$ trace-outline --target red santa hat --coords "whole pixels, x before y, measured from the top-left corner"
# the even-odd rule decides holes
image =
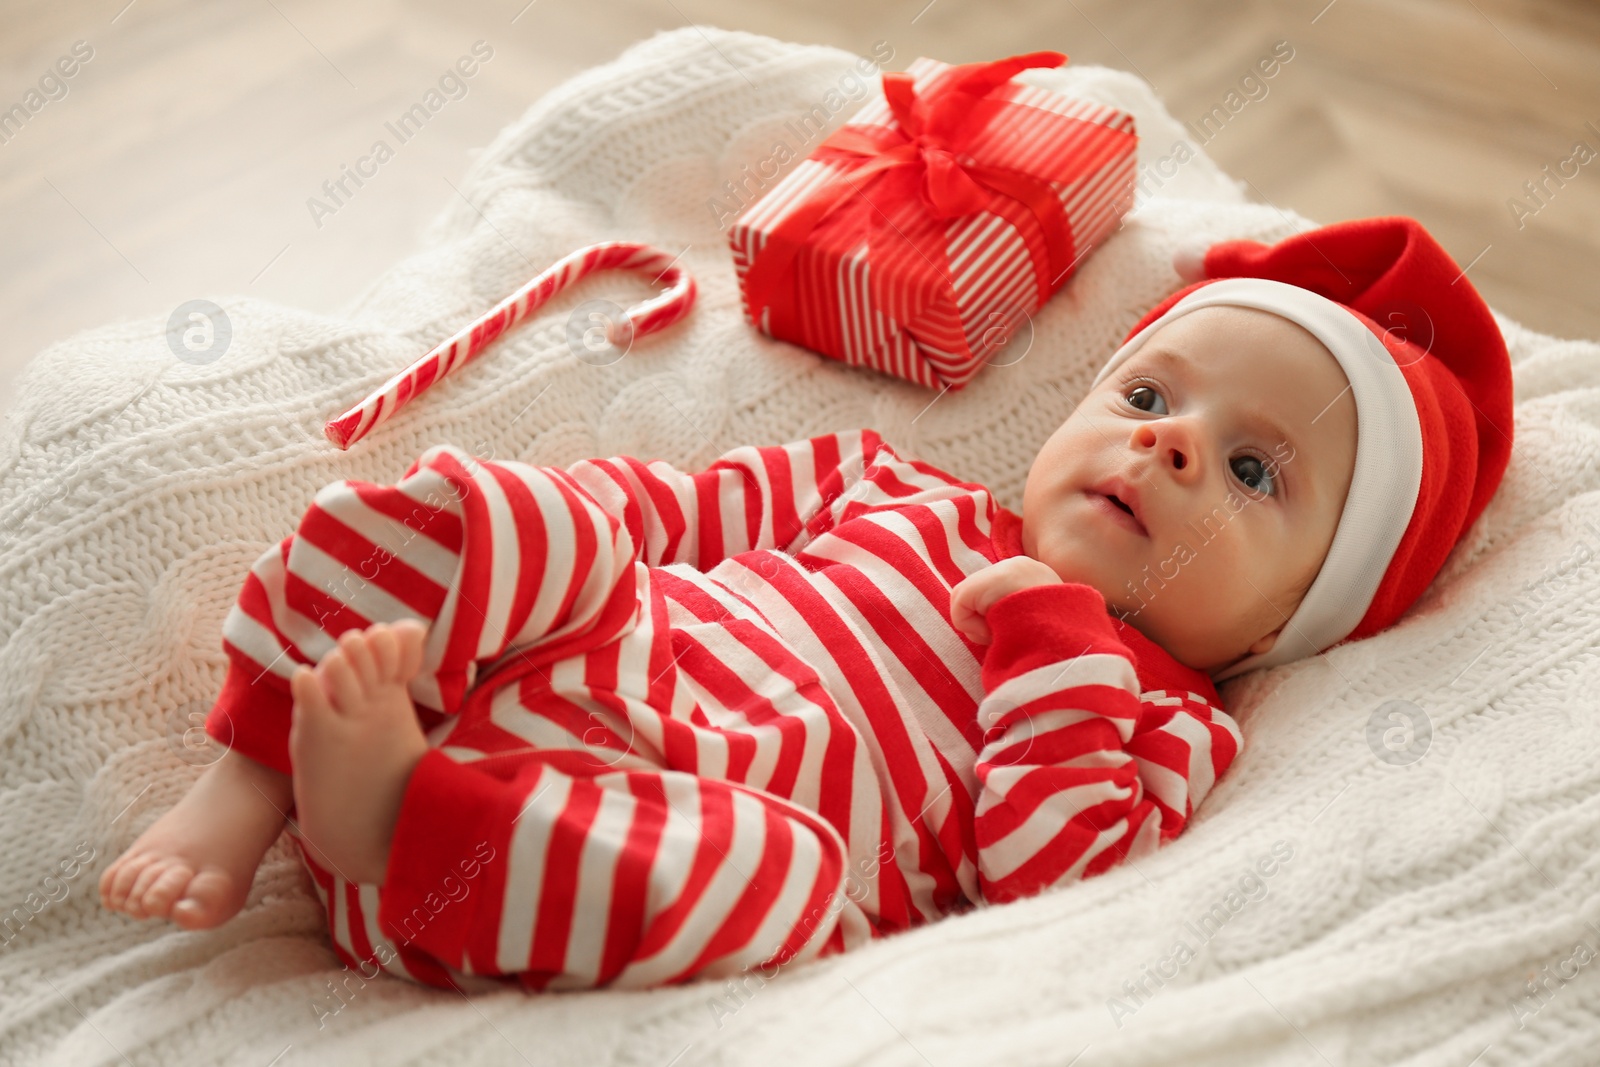
[[[1190,311],[1221,305],[1255,308],[1280,315],[1310,331],[1338,360],[1352,388],[1358,421],[1355,468],[1343,512],[1321,570],[1270,651],[1248,657],[1212,675],[1219,682],[1251,669],[1292,662],[1337,644],[1369,636],[1391,625],[1426,589],[1459,539],[1478,517],[1500,482],[1511,451],[1513,385],[1506,345],[1487,305],[1454,261],[1413,218],[1391,217],[1355,220],[1315,229],[1270,246],[1238,239],[1179,251],[1173,266],[1189,284],[1156,306],[1142,319],[1095,379],[1095,386],[1161,327]]]

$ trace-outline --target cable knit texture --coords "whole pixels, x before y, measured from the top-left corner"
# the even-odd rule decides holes
[[[322,316],[218,292],[234,326],[227,354],[204,366],[176,360],[164,341],[166,314],[91,331],[50,348],[29,366],[0,444],[0,1061],[23,1064],[270,1063],[385,1064],[1066,1063],[1088,1045],[1082,1064],[1561,1064],[1593,1061],[1600,1002],[1600,713],[1600,576],[1600,345],[1541,337],[1501,318],[1517,370],[1516,448],[1501,489],[1422,600],[1392,630],[1324,656],[1228,682],[1221,692],[1248,745],[1182,838],[1135,865],[1019,903],[990,907],[775,976],[632,993],[458,995],[338,970],[308,877],[283,839],[269,853],[239,918],[201,934],[109,914],[96,903],[98,873],[189,786],[210,754],[188,746],[225,673],[218,628],[252,560],[291,529],[319,487],[342,476],[391,483],[431,444],[551,465],[624,453],[698,469],[729,448],[865,425],[942,469],[988,484],[1015,509],[1032,459],[1138,316],[1179,285],[1171,253],[1192,237],[1276,240],[1311,223],[1244,196],[1205,156],[1172,162],[1182,129],[1133,75],[1091,67],[1029,72],[1023,79],[1126,108],[1137,116],[1147,177],[1136,211],[1036,318],[1026,355],[945,396],[758,337],[741,320],[730,255],[709,199],[784,140],[803,153],[787,125],[841,84],[854,55],[689,27],[642,43],[543,98],[483,151],[422,245],[338,314]],[[683,256],[703,287],[691,318],[604,367],[573,358],[565,318],[585,299],[628,304],[646,291],[639,280],[605,275],[585,281],[346,454],[321,439],[320,424],[570,249],[603,238],[647,239]],[[1398,707],[1427,718],[1426,752],[1397,763]]]

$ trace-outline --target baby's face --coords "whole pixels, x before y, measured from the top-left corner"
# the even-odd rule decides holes
[[[1312,334],[1280,316],[1252,309],[1216,306],[1191,312],[1166,325],[1089,393],[1043,447],[1031,467],[1023,497],[1023,550],[1052,567],[1064,580],[1086,583],[1101,591],[1110,609],[1189,667],[1210,672],[1270,648],[1313,581],[1332,541],[1354,470],[1357,418],[1354,398],[1338,361]],[[1137,520],[1109,498],[1113,495],[1138,514]]]

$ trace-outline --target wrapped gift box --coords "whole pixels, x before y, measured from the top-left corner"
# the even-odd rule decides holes
[[[741,216],[729,233],[747,321],[763,332],[857,366],[867,366],[935,388],[960,389],[1011,339],[1016,327],[1067,281],[1089,251],[1114,231],[1133,201],[1137,136],[1131,114],[1012,81],[1022,68],[1058,66],[1067,57],[1051,51],[987,63],[951,66],[922,57],[903,73],[883,74],[884,97],[871,100]]]

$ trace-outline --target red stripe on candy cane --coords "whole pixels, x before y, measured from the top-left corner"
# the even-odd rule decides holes
[[[381,385],[365,399],[325,425],[324,435],[340,449],[346,449],[391,417],[416,396],[481,353],[493,341],[560,292],[596,270],[623,269],[647,274],[667,287],[659,295],[628,308],[619,322],[608,325],[608,340],[619,346],[677,322],[691,310],[698,292],[693,278],[674,256],[652,246],[629,242],[602,242],[575,251],[552,265],[510,296]]]

